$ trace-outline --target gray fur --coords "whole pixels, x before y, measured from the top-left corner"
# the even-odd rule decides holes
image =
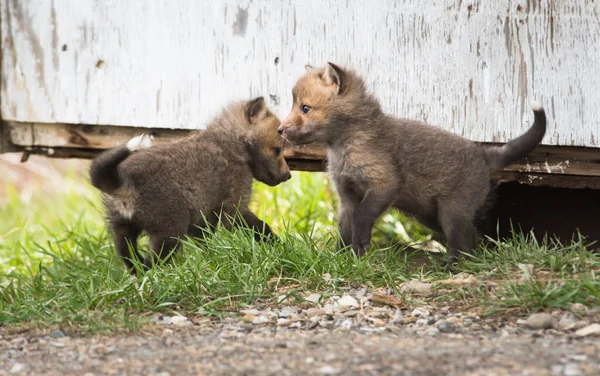
[[[282,123],[278,131],[294,145],[318,141],[327,143],[329,172],[339,194],[339,230],[343,244],[352,246],[357,255],[363,255],[370,246],[372,227],[379,216],[388,208],[394,207],[414,217],[420,222],[447,240],[450,261],[454,260],[459,251],[470,252],[476,245],[475,218],[484,211],[490,192],[491,172],[527,156],[539,143],[545,134],[546,120],[543,108],[535,112],[535,121],[529,132],[501,147],[486,147],[443,130],[417,121],[397,118],[384,114],[377,100],[368,92],[362,79],[352,71],[342,69],[331,63],[324,68],[307,67],[308,72],[298,80],[293,90],[294,103],[290,114]],[[311,109],[305,114],[302,109],[305,104]]]
[[[140,258],[136,245],[137,239],[142,231],[148,232],[153,253],[144,259],[144,266],[149,267],[158,260],[164,259],[167,254],[178,246],[178,239],[184,235],[201,236],[204,228],[215,226],[222,215],[224,225],[230,228],[232,224],[224,219],[236,216],[238,210],[247,225],[268,236],[272,233],[270,227],[247,209],[251,197],[253,177],[269,185],[273,186],[289,179],[291,175],[282,153],[283,141],[276,131],[280,121],[267,108],[262,96],[251,101],[232,104],[213,120],[205,130],[195,132],[186,138],[173,143],[154,146],[133,152],[124,145],[106,151],[95,159],[90,170],[92,184],[103,191],[109,223],[114,232],[116,249],[128,268],[132,270],[133,264],[129,257]],[[133,256],[129,252],[128,243],[132,244]]]

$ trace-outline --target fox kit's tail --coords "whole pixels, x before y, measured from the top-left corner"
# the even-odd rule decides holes
[[[505,167],[524,158],[531,153],[544,137],[546,130],[546,117],[545,112],[540,103],[533,101],[530,106],[534,112],[534,123],[526,133],[510,141],[506,144],[500,147],[496,146],[490,147],[485,150],[492,168],[496,169],[500,169]]]
[[[137,150],[152,147],[152,141],[150,136],[143,134],[128,141],[127,143],[105,151],[95,158],[90,168],[90,172],[91,182],[93,186],[106,193],[111,193],[120,187],[123,183],[123,179],[119,171],[119,164],[125,160],[130,155]]]

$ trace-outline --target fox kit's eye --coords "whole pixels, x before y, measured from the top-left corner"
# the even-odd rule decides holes
[[[307,113],[310,111],[311,107],[306,105],[302,105],[301,107],[301,111],[306,114]]]
[[[275,149],[274,147],[275,155],[276,157],[280,156],[281,152],[281,148],[280,147],[276,147]]]

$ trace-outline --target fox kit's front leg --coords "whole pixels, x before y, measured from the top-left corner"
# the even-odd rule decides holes
[[[348,182],[336,181],[336,186],[339,196],[338,225],[340,239],[338,241],[338,247],[343,248],[352,244],[353,229],[352,231],[353,214],[356,207],[360,202],[360,199],[351,188],[351,184]]]
[[[352,246],[355,253],[359,256],[363,256],[370,247],[371,235],[371,231],[376,221],[391,204],[396,190],[392,187],[378,187],[368,189],[363,199],[354,211],[352,218]]]

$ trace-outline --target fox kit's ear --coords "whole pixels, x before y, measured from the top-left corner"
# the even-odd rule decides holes
[[[306,64],[308,65],[305,65],[305,68],[307,72],[310,72],[315,69],[310,65]]]
[[[329,62],[325,69],[323,76],[323,80],[329,85],[334,84],[338,86],[338,94],[342,92],[344,87],[345,76],[345,72],[341,68],[330,62]]]
[[[255,118],[265,109],[265,102],[264,97],[261,96],[253,99],[248,102],[248,107],[247,114],[248,120],[252,123]]]

